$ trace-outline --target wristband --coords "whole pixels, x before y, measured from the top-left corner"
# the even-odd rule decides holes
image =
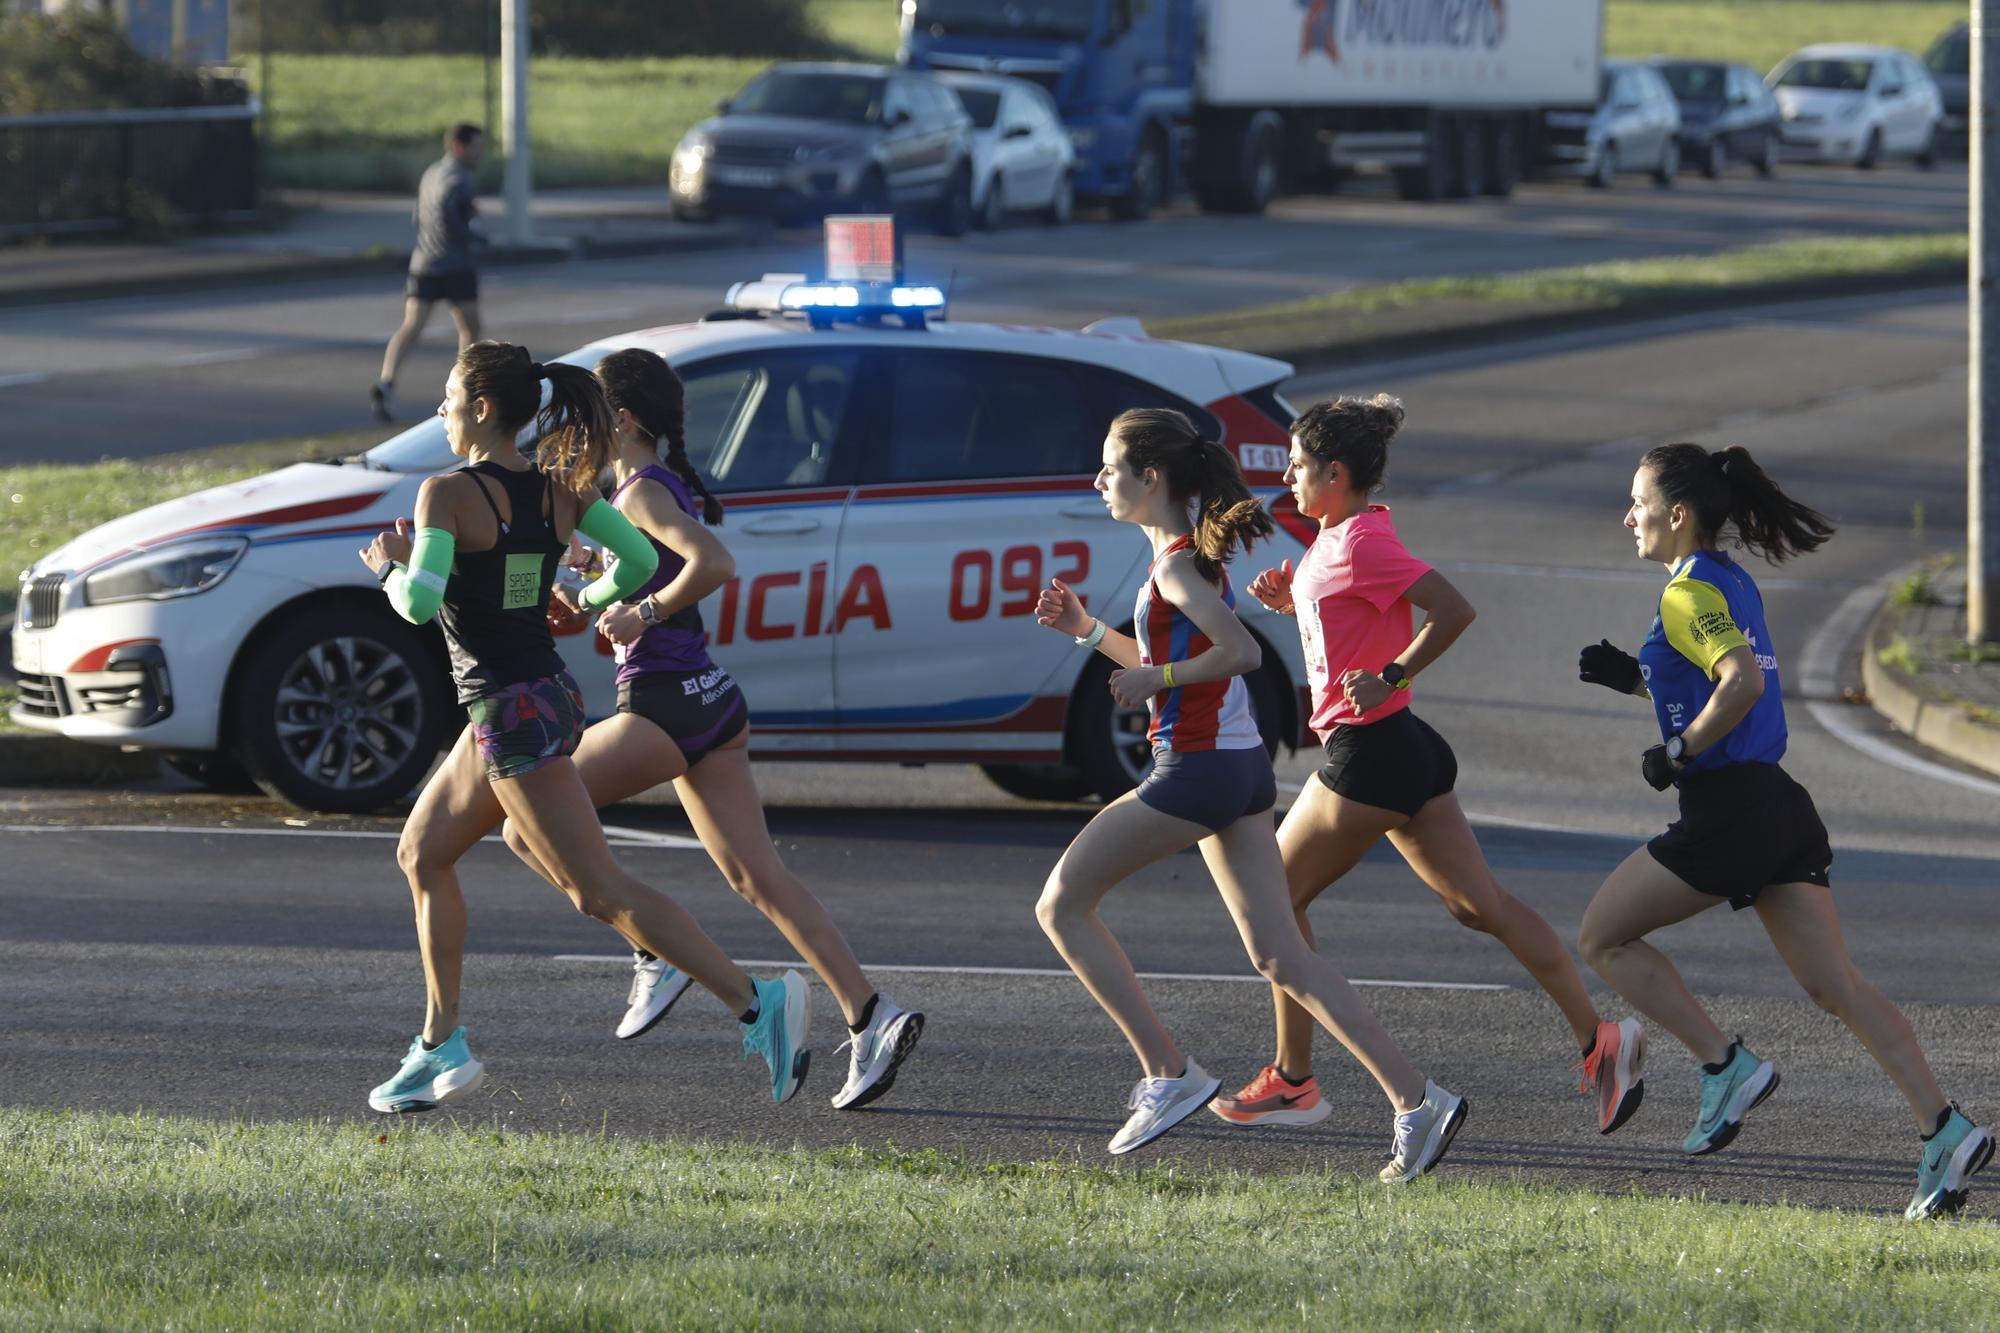
[[[1162,665],[1163,684],[1169,689],[1176,688],[1172,672],[1173,663],[1169,662]]]
[[[1100,619],[1095,621],[1093,629],[1083,636],[1074,636],[1074,641],[1079,645],[1091,649],[1095,649],[1105,637],[1108,630],[1107,624]]]

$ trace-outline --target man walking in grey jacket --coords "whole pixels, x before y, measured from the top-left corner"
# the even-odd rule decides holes
[[[392,420],[394,384],[402,359],[424,330],[436,301],[447,302],[457,326],[460,350],[481,337],[475,248],[481,239],[470,225],[477,213],[475,173],[484,156],[486,138],[480,127],[461,122],[445,133],[445,155],[427,169],[421,180],[414,217],[419,235],[409,263],[404,318],[388,342],[379,377],[369,392],[377,419]]]

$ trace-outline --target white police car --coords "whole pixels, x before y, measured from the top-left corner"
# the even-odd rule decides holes
[[[724,529],[738,575],[702,606],[715,658],[738,677],[752,706],[754,751],[765,757],[979,764],[1010,793],[1041,797],[1112,796],[1133,785],[1147,765],[1143,715],[1117,711],[1106,686],[1109,661],[1033,623],[1037,592],[1059,576],[1115,624],[1127,620],[1146,564],[1143,538],[1109,519],[1091,485],[1109,419],[1130,406],[1171,406],[1188,412],[1231,446],[1282,522],[1277,549],[1254,552],[1256,568],[1296,554],[1312,534],[1281,487],[1290,410],[1274,392],[1291,367],[1256,355],[1147,338],[1135,320],[1108,321],[1080,332],[943,321],[935,289],[776,280],[738,285],[729,308],[700,321],[605,338],[562,359],[586,367],[619,347],[649,347],[673,364],[687,385],[689,456],[728,507]],[[305,463],[149,508],[83,534],[24,573],[12,648],[21,683],[15,722],[81,740],[161,751],[182,769],[221,781],[247,774],[269,793],[316,810],[355,811],[388,805],[414,789],[458,724],[437,631],[398,620],[353,551],[413,507],[422,478],[457,464],[433,419],[342,465]],[[1269,744],[1297,743],[1305,681],[1296,630],[1244,595],[1239,608],[1266,651],[1251,690]],[[601,636],[585,631],[560,641],[595,717],[612,709],[612,664]]]

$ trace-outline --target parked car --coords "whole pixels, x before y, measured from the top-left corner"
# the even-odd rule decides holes
[[[1610,59],[1604,62],[1596,110],[1547,112],[1543,119],[1541,166],[1552,173],[1582,176],[1592,187],[1608,188],[1621,171],[1649,171],[1660,186],[1671,185],[1679,169],[1681,117],[1674,95],[1658,71],[1648,65]]]
[[[1907,157],[1926,167],[1935,161],[1937,132],[1943,116],[1943,99],[1925,67],[1910,53],[1891,47],[1844,44],[1809,45],[1783,60],[1768,76],[1783,115],[1784,155],[1805,160],[1845,162],[1870,170],[1887,157]]]
[[[1969,145],[1970,120],[1969,99],[1969,71],[1970,49],[1969,24],[1960,23],[1939,37],[1925,55],[1924,62],[1939,90],[1943,105],[1943,115],[1939,125],[1941,143],[1963,152]]]
[[[1782,120],[1776,99],[1756,71],[1742,64],[1662,58],[1651,62],[1674,94],[1681,116],[1680,142],[1683,161],[1695,164],[1707,178],[1716,178],[1732,159],[1751,163],[1765,177],[1774,173],[1781,153]]]
[[[1033,624],[1037,592],[1061,577],[1113,626],[1128,624],[1149,551],[1092,490],[1107,422],[1126,407],[1176,407],[1234,452],[1281,529],[1233,574],[1300,557],[1316,533],[1282,486],[1293,410],[1276,395],[1291,366],[1239,351],[1149,338],[1130,318],[1077,332],[925,319],[944,297],[934,288],[865,289],[776,278],[732,290],[727,317],[609,336],[561,359],[588,368],[616,348],[647,347],[673,364],[685,382],[687,455],[728,509],[723,530],[738,573],[701,608],[716,658],[740,681],[755,713],[752,750],[760,757],[977,764],[1015,795],[1113,798],[1134,785],[1150,764],[1144,711],[1119,708],[1108,689],[1111,660]],[[457,725],[439,633],[398,619],[354,553],[371,534],[410,514],[423,479],[458,464],[435,417],[342,464],[305,463],[147,508],[81,534],[25,571],[11,643],[19,683],[16,724],[93,743],[153,750],[212,783],[247,774],[270,794],[312,809],[356,812],[395,803],[420,782]],[[1264,651],[1248,689],[1268,746],[1298,745],[1309,710],[1297,627],[1241,594],[1237,609]],[[603,638],[584,631],[557,640],[595,718],[614,710],[613,665]]]
[[[1067,223],[1074,209],[1075,148],[1049,93],[1038,85],[1006,76],[963,72],[941,72],[937,77],[958,96],[971,120],[970,138],[973,166],[973,207],[975,216],[987,229],[1000,227],[1010,213],[1033,212],[1052,225]]]
[[[673,154],[669,180],[675,214],[685,220],[705,220],[728,214],[770,215],[795,220],[836,211],[879,213],[893,209],[930,215],[943,235],[961,235],[973,222],[972,151],[966,134],[971,123],[957,97],[927,74],[865,64],[797,62],[774,65],[749,83],[736,97],[718,103],[719,114],[688,129]]]

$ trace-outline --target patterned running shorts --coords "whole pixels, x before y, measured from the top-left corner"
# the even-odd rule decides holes
[[[558,675],[512,685],[466,705],[473,736],[489,781],[520,777],[556,759],[575,753],[586,725],[584,703],[573,677],[566,671]]]

